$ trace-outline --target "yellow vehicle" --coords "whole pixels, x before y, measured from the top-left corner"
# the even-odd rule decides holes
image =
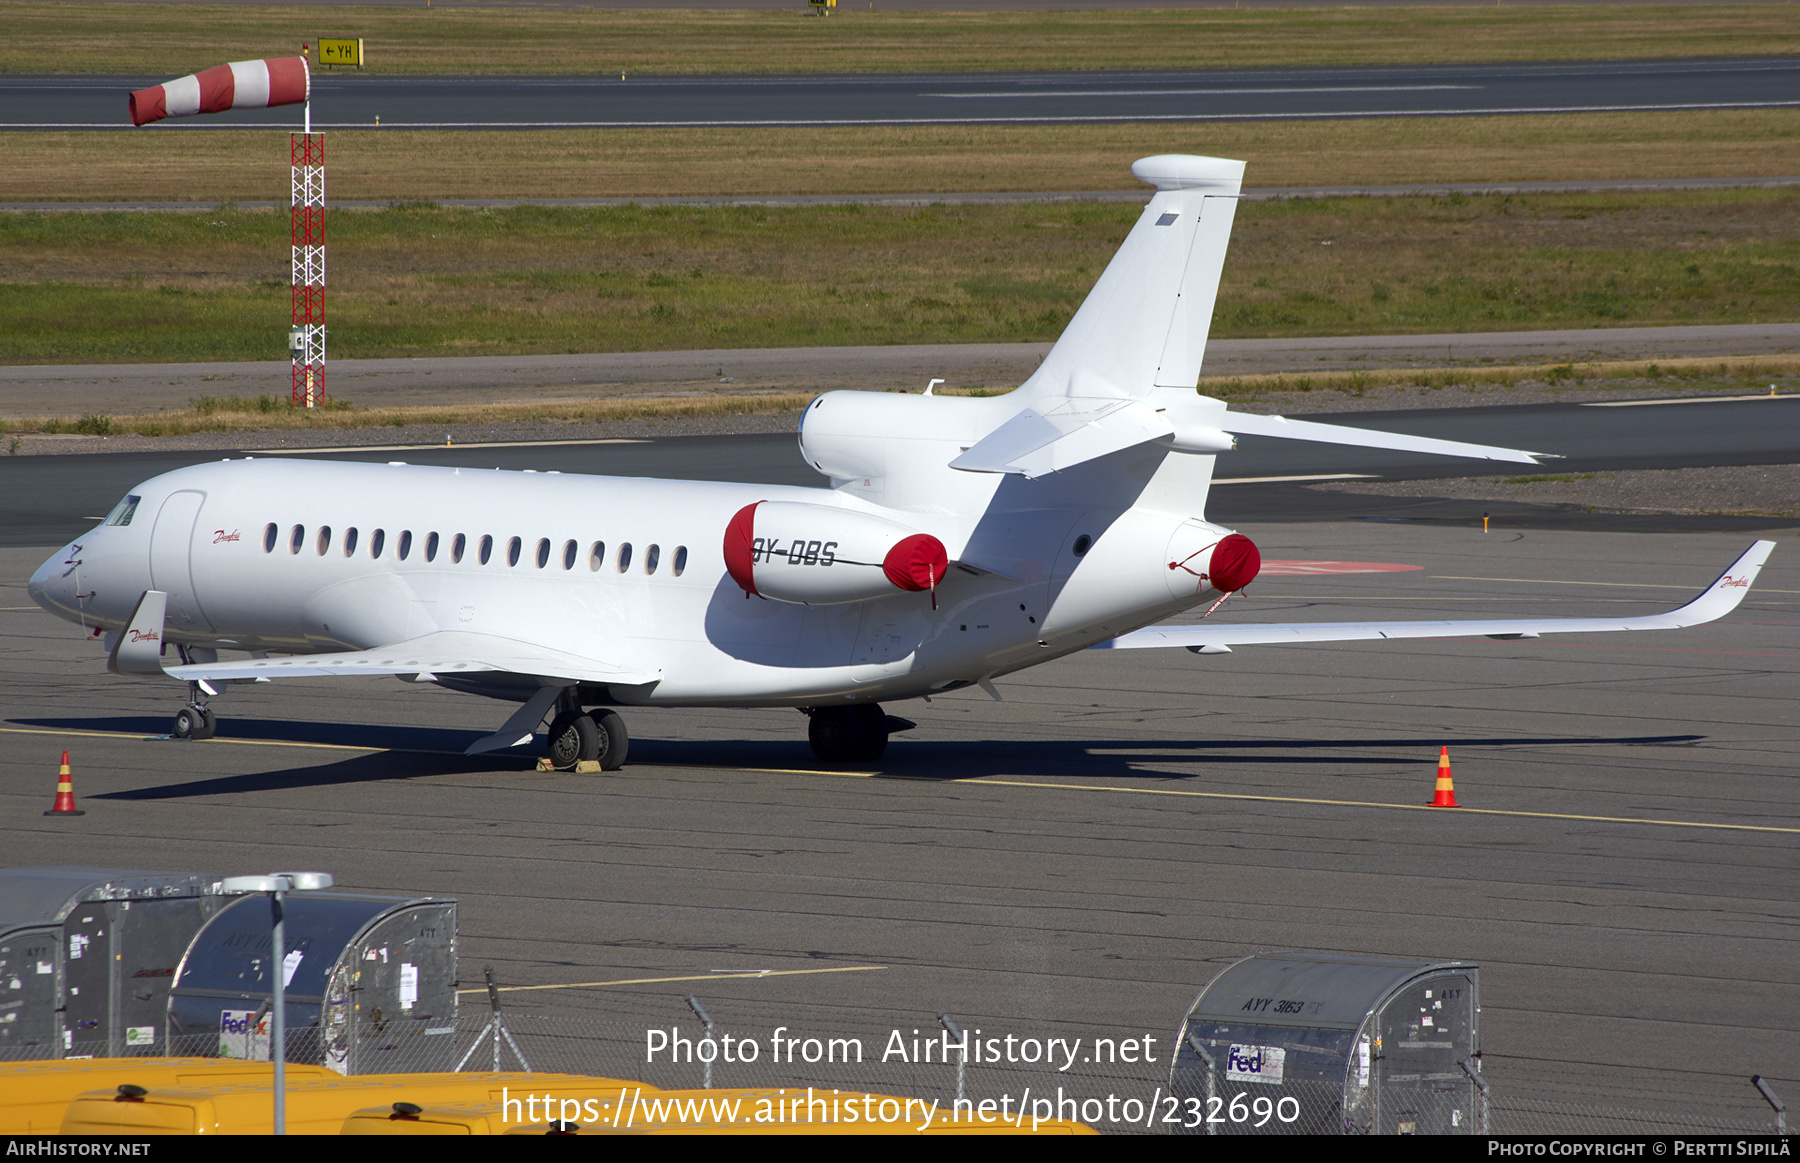
[[[344,1122],[343,1135],[535,1135],[558,1134],[605,1135],[913,1135],[917,1134],[1086,1135],[1099,1133],[1082,1123],[1050,1119],[1037,1124],[1005,1122],[985,1123],[952,1120],[948,1112],[925,1101],[875,1094],[834,1094],[815,1110],[819,1121],[806,1121],[805,1092],[776,1088],[644,1091],[611,1094],[589,1108],[558,1103],[532,1111],[486,1103],[465,1103],[422,1106],[404,1102],[356,1111]]]
[[[615,1100],[623,1087],[636,1091],[642,1084],[618,1079],[565,1074],[483,1073],[459,1074],[407,1074],[316,1077],[297,1082],[291,1073],[286,1098],[286,1129],[293,1134],[339,1134],[351,1113],[373,1106],[391,1110],[394,1102],[426,1104],[482,1103],[499,1106],[521,1091],[539,1097]],[[64,1134],[270,1134],[273,1129],[273,1093],[265,1073],[259,1084],[223,1082],[214,1085],[145,1087],[142,1094],[128,1094],[116,1089],[82,1092],[69,1102],[60,1129]],[[641,1087],[645,1093],[656,1093],[654,1087]]]
[[[258,1083],[267,1088],[272,1082],[272,1066],[266,1062],[213,1058],[99,1058],[25,1061],[0,1063],[0,1134],[16,1135],[54,1133],[61,1127],[70,1102],[81,1093],[129,1084],[151,1089]],[[339,1077],[322,1067],[289,1064],[287,1072],[290,1083]]]

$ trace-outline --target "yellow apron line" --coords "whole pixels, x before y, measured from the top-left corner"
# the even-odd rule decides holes
[[[406,748],[388,748],[273,740],[257,740],[216,737],[208,740],[190,740],[199,743],[284,747],[363,752],[462,756],[462,752]],[[744,771],[751,773],[817,775],[859,778],[873,778],[879,773],[856,771],[831,771],[804,769],[709,767],[702,765],[634,764],[635,768],[662,767],[686,769]],[[17,728],[0,728],[1,733],[111,739],[144,740],[157,738],[136,733]]]
[[[1186,790],[1047,783],[974,777],[952,782],[1019,787],[1111,792],[1249,801],[1430,811],[1599,822],[1611,822],[1794,834],[1800,834],[1800,828],[1681,821],[1471,808],[1435,808],[1420,804],[1402,804],[1262,795],[1206,792]]]
[[[287,747],[380,753],[396,749],[288,741],[215,738],[208,740],[191,740],[187,742],[260,746]],[[12,728],[0,728],[0,733],[43,735],[86,738],[142,740],[155,737],[134,733],[37,729]],[[419,752],[427,754],[459,754],[450,752]]]
[[[616,980],[610,981],[523,986],[497,987],[500,992],[516,992],[579,988],[598,988],[612,986],[751,978],[884,970],[887,966],[861,966],[762,971]],[[485,993],[486,986],[458,990],[459,995]]]

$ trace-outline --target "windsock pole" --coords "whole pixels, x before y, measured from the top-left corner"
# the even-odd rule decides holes
[[[311,410],[324,400],[326,347],[325,310],[325,179],[323,134],[315,136],[310,129],[310,88],[304,106],[304,133],[291,136],[291,169],[292,322],[290,333],[292,366],[291,403]]]

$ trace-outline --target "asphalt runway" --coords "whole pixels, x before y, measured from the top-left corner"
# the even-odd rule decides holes
[[[364,407],[477,404],[592,399],[601,396],[759,390],[918,390],[936,376],[955,386],[1013,387],[1033,373],[1052,345],[1045,342],[716,350],[548,355],[332,360],[327,367],[330,393]],[[1481,333],[1211,340],[1206,349],[1205,375],[1222,376],[1367,368],[1464,366],[1494,362],[1548,364],[1582,361],[1760,355],[1800,351],[1800,322],[1747,325],[1643,327]],[[240,362],[16,366],[0,368],[0,417],[128,415],[185,407],[192,396],[287,396],[292,384],[288,361]]]
[[[313,79],[313,127],[454,128],[813,125],[1255,120],[1741,108],[1800,105],[1800,63],[1789,57],[1701,60],[1496,64],[1371,68],[777,76],[403,76],[320,74]],[[128,128],[125,97],[168,78],[94,75],[0,76],[0,128]],[[170,127],[298,127],[300,111],[237,110],[161,123]]]
[[[1386,479],[1423,479],[1497,470],[1505,474],[1794,463],[1800,459],[1800,399],[1790,397],[1629,407],[1559,404],[1312,415],[1313,420],[1563,454],[1541,467],[1244,436],[1235,452],[1219,457],[1217,476],[1247,482],[1219,488],[1211,511],[1218,520],[1291,520],[1325,505],[1347,517],[1368,509],[1367,498],[1346,502],[1295,493],[1291,478],[1351,473]],[[379,462],[393,461],[483,469],[532,469],[620,476],[668,476],[774,484],[823,485],[825,480],[803,463],[790,433],[524,444],[384,447],[305,451],[308,457]],[[193,451],[0,457],[0,545],[60,546],[92,526],[136,483],[175,468],[218,458],[219,452]],[[1719,518],[1725,528],[1749,529],[1792,524],[1773,519]],[[1429,515],[1458,519],[1481,510],[1477,501]],[[1598,527],[1631,528],[1614,515],[1596,517]]]
[[[1582,1112],[1655,1109],[1768,1127],[1752,1072],[1791,1097],[1800,1082],[1800,874],[1794,708],[1800,665],[1800,556],[1783,543],[1742,607],[1721,624],[1664,634],[1256,648],[1204,659],[1183,652],[1087,653],[1000,681],[1003,703],[967,691],[889,709],[918,721],[874,768],[821,770],[792,711],[631,711],[632,766],[608,777],[535,774],[528,759],[455,754],[504,716],[504,706],[384,680],[274,684],[221,697],[219,739],[187,744],[158,740],[181,697],[175,684],[108,676],[98,647],[30,606],[22,584],[43,551],[1,548],[0,842],[9,863],[255,872],[317,866],[359,890],[457,897],[465,982],[489,962],[508,985],[643,982],[507,994],[511,1012],[695,1028],[681,996],[695,993],[726,1029],[764,1037],[778,1024],[811,1032],[932,1028],[940,1011],[990,1032],[1168,1036],[1198,989],[1231,959],[1265,948],[1471,959],[1482,966],[1484,1069],[1500,1105],[1538,1098]],[[1249,528],[1270,558],[1415,564],[1410,572],[1264,579],[1214,617],[1253,620],[1470,617],[1529,609],[1578,616],[1667,608],[1707,583],[1746,545],[1747,536],[1506,531],[1345,522]],[[84,817],[46,819],[61,749],[69,748]],[[1035,1082],[1148,1096],[1160,1066],[1123,1081],[1038,1073]],[[1449,745],[1462,811],[1428,810],[1439,745]]]

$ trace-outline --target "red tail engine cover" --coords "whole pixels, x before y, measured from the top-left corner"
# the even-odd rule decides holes
[[[814,605],[853,602],[934,589],[949,567],[946,549],[937,538],[874,515],[812,503],[762,501],[742,508],[728,523],[724,537],[724,558],[729,575],[746,593],[784,602]]]
[[[1235,592],[1247,586],[1260,573],[1261,563],[1260,551],[1250,539],[1240,534],[1233,533],[1221,539],[1213,549],[1205,579],[1217,590],[1223,593]]]

